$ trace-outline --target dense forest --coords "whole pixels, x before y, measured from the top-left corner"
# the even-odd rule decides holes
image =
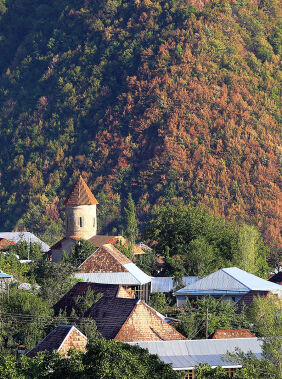
[[[0,170],[1,179],[0,230],[25,229],[44,234],[48,242],[62,231],[62,202],[76,176],[81,172],[100,203],[99,212],[100,231],[120,232],[122,204],[130,191],[135,201],[139,220],[144,223],[157,206],[176,198],[192,205],[201,204],[215,214],[257,225],[263,233],[266,241],[278,252],[279,242],[279,162],[279,105],[281,29],[279,0],[134,0],[60,0],[0,0],[0,137],[1,141]]]

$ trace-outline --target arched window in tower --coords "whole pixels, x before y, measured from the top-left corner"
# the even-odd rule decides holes
[[[94,216],[93,221],[93,226],[95,229],[96,222],[96,218]]]
[[[81,228],[83,225],[83,217],[80,217],[79,220],[79,224]]]

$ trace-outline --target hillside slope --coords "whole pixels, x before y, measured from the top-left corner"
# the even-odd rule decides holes
[[[67,1],[43,0],[1,0],[0,5],[0,72],[0,137],[2,144],[0,160],[1,182],[1,213],[0,230],[27,227],[36,231],[49,227],[52,219],[58,223],[57,196],[62,200],[73,180],[73,175],[83,172],[100,203],[100,219],[105,229],[112,227],[111,221],[119,216],[119,208],[125,195],[131,190],[138,206],[139,217],[144,220],[154,205],[170,198],[181,197],[188,202],[204,204],[214,211],[227,217],[255,223],[263,230],[266,240],[279,244],[279,82],[281,75],[279,68],[279,50],[281,39],[278,0],[189,1],[185,0],[154,1],[150,0]]]

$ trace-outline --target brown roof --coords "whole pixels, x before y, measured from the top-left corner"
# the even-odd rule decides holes
[[[118,236],[99,235],[98,235],[95,235],[88,239],[88,242],[92,243],[94,247],[99,247],[105,244],[114,244],[118,242],[119,238]]]
[[[117,249],[113,245],[109,244],[105,244],[97,249],[94,253],[89,256],[79,267],[79,271],[83,273],[100,272],[127,272],[127,269],[123,266],[126,264],[131,263],[131,261]]]
[[[69,206],[88,205],[93,205],[93,204],[97,205],[99,203],[98,202],[85,182],[81,176],[79,176],[79,177],[72,188],[64,203],[65,206]]]
[[[0,250],[1,250],[5,249],[11,245],[13,245],[16,243],[13,241],[8,240],[5,238],[0,238]]]
[[[143,301],[136,299],[106,298],[101,298],[101,299],[90,308],[83,316],[93,318],[96,322],[98,331],[99,331],[105,339],[113,339],[124,342],[143,341],[166,340],[181,340],[186,339],[170,325],[165,322],[152,308],[146,305]]]
[[[252,290],[246,294],[236,303],[237,309],[236,313],[241,313],[243,309],[243,306],[248,307],[251,305],[254,299],[254,298],[259,296],[262,297],[266,297],[268,293],[268,291],[262,291]]]
[[[69,347],[78,348],[84,348],[87,342],[87,338],[77,329],[71,325],[59,325],[53,330],[38,344],[31,350],[26,354],[28,357],[32,357],[36,356],[39,352],[48,351],[51,353],[55,350],[60,351],[63,347],[63,343],[65,343],[67,338],[69,337],[70,333],[74,332],[76,334],[76,338],[72,341],[67,344]],[[83,338],[84,342],[81,347],[81,342],[77,336],[78,335]]]
[[[119,297],[124,297],[121,295],[124,291],[121,291],[121,285],[102,284],[83,282],[79,282],[74,285],[74,287],[65,294],[54,306],[55,313],[58,314],[60,310],[65,311],[67,316],[71,316],[70,315],[73,309],[76,309],[76,298],[85,294],[88,289],[91,289],[94,293],[95,296],[99,293],[103,294],[104,297],[112,298]]]
[[[213,334],[211,338],[214,339],[218,339],[237,338],[251,338],[256,336],[247,329],[239,329],[227,330],[217,329]]]

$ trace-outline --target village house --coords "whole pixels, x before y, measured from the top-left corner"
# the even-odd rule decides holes
[[[82,317],[94,319],[98,330],[105,339],[113,339],[122,342],[145,341],[159,341],[182,340],[186,338],[177,331],[169,324],[165,321],[165,317],[160,314],[150,307],[143,301],[138,299],[120,298],[114,298],[102,297],[99,301],[94,304],[91,308],[84,313]]]
[[[58,301],[54,306],[54,310],[56,315],[63,312],[69,317],[73,311],[80,314],[80,306],[89,290],[93,291],[93,297],[94,301],[84,313],[79,315],[78,318],[89,318],[95,321],[98,330],[104,338],[125,342],[155,340],[171,340],[186,339],[169,324],[170,320],[149,306],[144,302],[133,297],[123,286],[115,284],[107,284],[79,282]]]
[[[57,351],[62,354],[67,356],[68,352],[71,348],[85,352],[87,343],[87,337],[82,333],[75,327],[71,325],[59,325],[53,330],[39,343],[32,349],[25,354],[29,357],[34,357],[40,352],[47,351],[51,353],[54,351]]]
[[[32,233],[30,232],[0,232],[0,250],[5,250],[2,248],[6,248],[16,243],[25,241],[28,245],[31,243],[36,243],[41,247],[41,251],[45,253],[49,251],[50,247]]]
[[[150,293],[151,277],[146,274],[140,269],[115,247],[109,243],[100,247],[83,262],[79,267],[75,277],[86,282],[110,284],[120,284],[137,297],[148,302]]]
[[[181,306],[185,304],[187,298],[191,300],[202,297],[209,296],[216,298],[220,298],[224,301],[230,301],[232,305],[237,305],[238,309],[242,309],[243,305],[249,306],[256,296],[266,296],[270,293],[281,297],[282,293],[282,286],[260,278],[236,267],[229,268],[223,268],[175,292],[177,300],[177,306]]]

